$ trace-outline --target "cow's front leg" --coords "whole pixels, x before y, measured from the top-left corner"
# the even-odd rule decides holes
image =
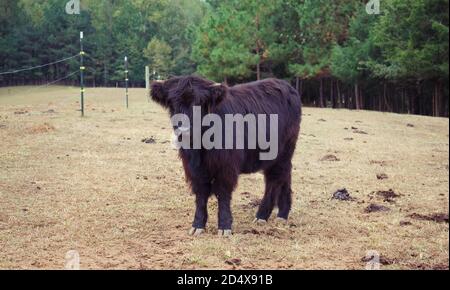
[[[223,175],[215,179],[213,184],[212,191],[217,195],[218,203],[218,236],[231,236],[232,232],[232,223],[233,221],[231,209],[231,201],[232,193],[237,184],[238,176],[233,170],[223,170],[222,173]]]
[[[224,193],[218,194],[217,199],[218,197],[218,235],[221,236],[230,236],[232,232],[231,230],[232,228],[232,224],[233,220],[231,210],[231,192],[229,193]]]
[[[196,196],[196,207],[194,219],[191,230],[190,230],[189,234],[195,236],[201,235],[205,230],[206,225],[208,217],[207,208],[208,199],[210,195],[210,184],[206,183],[197,183],[193,185],[193,190]]]

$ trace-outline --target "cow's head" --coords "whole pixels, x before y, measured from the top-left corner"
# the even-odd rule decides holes
[[[164,81],[156,81],[151,84],[151,97],[156,102],[169,110],[171,117],[182,114],[188,117],[190,121],[190,127],[181,127],[174,124],[174,130],[181,130],[187,134],[192,131],[193,117],[193,111],[194,107],[201,107],[202,117],[207,114],[213,112],[214,108],[222,102],[226,98],[227,92],[227,86],[220,84],[195,76],[185,76],[181,77],[174,77]]]
[[[189,113],[194,106],[201,106],[206,112],[210,112],[215,107],[226,97],[227,89],[225,85],[220,84],[195,76],[184,76],[182,77],[174,77],[164,81],[154,81],[151,85],[151,97],[156,102],[169,110],[171,115],[178,114],[185,114],[190,115]]]

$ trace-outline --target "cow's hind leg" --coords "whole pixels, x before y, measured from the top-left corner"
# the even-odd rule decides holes
[[[256,216],[256,223],[266,223],[271,214],[275,205],[278,205],[279,210],[278,214],[278,218],[285,220],[287,220],[291,207],[292,202],[291,191],[291,180],[292,162],[291,162],[295,148],[295,144],[296,138],[292,138],[292,140],[287,144],[286,149],[279,157],[278,161],[264,172],[266,187],[264,196],[262,200]]]
[[[278,163],[268,169],[264,172],[265,178],[265,193],[258,210],[256,216],[255,223],[265,223],[269,218],[272,212],[275,205],[277,204],[283,182],[283,176],[285,173],[284,164]]]
[[[282,185],[280,193],[278,199],[278,214],[277,216],[280,221],[285,222],[287,221],[292,204],[292,200],[291,179],[291,171],[289,170],[286,174],[286,179],[283,185]]]
[[[296,145],[298,133],[297,132],[287,143],[284,151],[277,163],[282,164],[282,167],[280,175],[281,187],[277,202],[278,206],[278,211],[277,220],[284,222],[287,222],[288,217],[291,209],[292,203],[291,176],[292,178],[292,160],[294,153]]]

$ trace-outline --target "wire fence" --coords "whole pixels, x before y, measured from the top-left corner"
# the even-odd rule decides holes
[[[19,73],[21,72],[28,71],[32,70],[46,67],[52,65],[67,61],[76,57],[80,55],[78,54],[72,56],[52,62],[36,66],[32,67],[24,68],[11,71],[4,72],[0,72],[0,76],[2,75],[6,75]]]
[[[86,67],[83,62],[83,57],[85,56],[95,63],[101,63],[96,59],[89,55],[83,50],[83,46],[82,42],[84,33],[80,32],[80,53],[61,59],[47,63],[35,66],[8,71],[0,72],[0,76],[10,75],[19,73],[43,68],[68,61],[77,57],[80,57],[80,66],[79,70],[69,73],[69,74],[41,85],[32,88],[26,91],[27,92],[50,86],[57,83],[68,79],[76,74],[80,73],[80,92],[81,102],[80,100],[81,107],[80,111],[82,116],[84,116],[84,73],[87,68],[90,71],[95,74],[96,70],[90,67]],[[125,71],[126,99],[126,104],[128,109],[128,78],[127,57],[125,57]]]
[[[73,72],[68,75],[66,75],[66,76],[53,81],[46,84],[35,87],[38,88],[47,87],[51,85],[61,81],[67,79],[72,76],[79,73],[79,71],[75,71]]]

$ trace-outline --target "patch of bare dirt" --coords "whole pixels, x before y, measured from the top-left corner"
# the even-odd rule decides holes
[[[390,189],[386,191],[377,191],[376,194],[377,196],[382,197],[384,202],[387,202],[394,203],[396,198],[400,197],[401,195],[396,193],[396,192],[391,189]]]
[[[369,164],[370,163],[372,165],[378,165],[382,167],[385,167],[389,165],[389,162],[381,160],[370,160]]]
[[[252,209],[258,207],[261,203],[261,201],[262,200],[254,198],[256,199],[253,199],[248,203],[242,206],[245,209]]]
[[[232,266],[240,266],[242,264],[242,260],[238,258],[233,258],[225,260],[225,263]]]
[[[440,213],[428,215],[424,215],[416,213],[414,213],[408,216],[408,217],[413,219],[425,221],[432,221],[438,223],[449,223],[449,216],[448,214]]]
[[[403,227],[412,225],[413,224],[409,221],[400,221],[399,225]]]
[[[392,265],[398,263],[398,260],[394,258],[389,258],[383,255],[382,254],[379,258],[378,262],[382,265],[385,266]],[[374,256],[366,256],[362,258],[361,261],[366,263],[370,262],[375,261],[376,257]]]
[[[358,134],[368,135],[369,134],[365,131],[358,129],[354,129],[353,133]]]
[[[319,160],[321,161],[336,162],[340,161],[340,159],[336,156],[331,154],[327,154],[329,155],[326,155]]]
[[[385,212],[390,211],[390,208],[389,208],[385,206],[372,203],[372,204],[369,205],[365,210],[366,213],[381,212]]]
[[[48,133],[56,130],[54,126],[48,123],[43,123],[45,124],[36,125],[28,128],[27,131],[30,134],[39,134]]]
[[[50,110],[42,111],[42,113],[47,114],[57,114],[57,112],[53,109],[48,109]]]
[[[412,269],[423,270],[449,270],[449,264],[447,263],[429,264],[424,263],[421,263],[417,264],[413,264],[408,267]]]
[[[384,173],[379,173],[381,174],[377,174],[377,179],[380,180],[384,180],[389,178],[389,177],[388,175]]]
[[[154,144],[156,143],[156,139],[152,136],[152,137],[142,139],[141,142],[145,143],[146,144]]]

